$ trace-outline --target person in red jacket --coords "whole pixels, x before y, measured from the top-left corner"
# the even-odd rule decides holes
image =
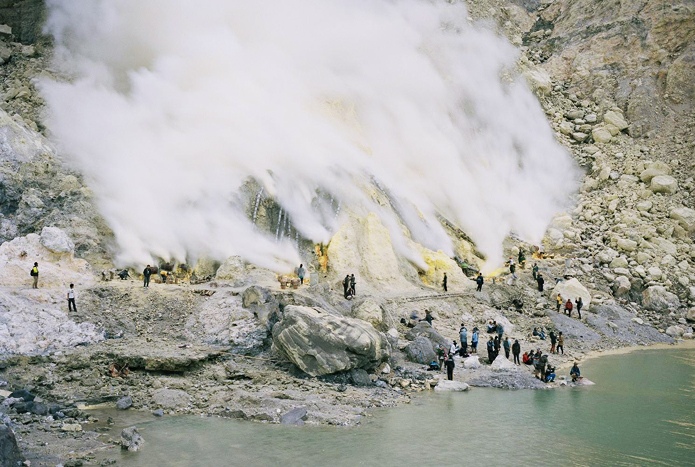
[[[565,313],[567,313],[571,318],[571,314],[573,309],[573,305],[571,299],[568,299],[566,303],[565,304]]]

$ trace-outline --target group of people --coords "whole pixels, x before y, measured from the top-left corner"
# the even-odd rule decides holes
[[[356,291],[355,286],[356,286],[356,282],[354,274],[347,274],[342,282],[344,291],[344,298],[348,299],[352,299],[356,295]]]
[[[73,283],[69,283],[69,288],[67,292],[68,310],[69,311],[77,312],[76,305],[76,292]],[[38,262],[34,262],[33,266],[30,270],[30,277],[32,277],[32,289],[38,289],[39,271],[39,266]]]
[[[558,314],[564,303],[564,313],[571,317],[574,307],[570,297],[565,302],[562,296],[558,293],[556,300],[556,309]],[[576,306],[578,317],[581,321],[581,310],[583,306],[583,302],[581,297],[578,297],[574,303]]]
[[[546,383],[552,382],[556,379],[555,367],[551,366],[548,360],[548,356],[542,353],[543,352],[539,348],[535,352],[532,350],[523,354],[522,361],[525,365],[532,365],[534,370],[534,376],[542,381]]]

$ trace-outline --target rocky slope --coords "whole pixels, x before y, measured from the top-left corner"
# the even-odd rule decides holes
[[[481,328],[493,318],[525,349],[549,345],[531,335],[534,326],[562,331],[566,335],[566,356],[552,356],[554,364],[564,365],[591,352],[626,346],[665,343],[692,336],[695,319],[695,230],[693,110],[693,44],[695,13],[690,2],[591,0],[469,0],[471,17],[486,20],[522,49],[518,67],[534,89],[559,139],[586,173],[573,210],[557,216],[543,240],[545,259],[531,258],[533,247],[510,237],[505,246],[510,257],[525,249],[528,265],[514,282],[503,270],[487,278],[482,294],[473,292],[473,284],[453,259],[416,245],[429,269],[420,270],[396,254],[386,229],[375,216],[349,215],[329,245],[302,245],[311,262],[311,286],[281,290],[276,274],[231,257],[222,263],[201,260],[193,272],[176,270],[169,284],[142,289],[137,267],[132,281],[102,280],[97,271],[110,266],[110,231],[99,216],[82,178],[42,135],[42,103],[33,79],[49,70],[50,43],[32,43],[39,2],[22,1],[21,17],[9,17],[0,1],[0,22],[12,23],[13,33],[0,33],[0,110],[0,344],[0,384],[39,395],[33,406],[2,392],[0,415],[8,413],[29,458],[39,465],[72,457],[97,462],[88,451],[110,440],[95,433],[104,425],[76,405],[114,402],[130,396],[133,409],[171,414],[198,413],[277,423],[296,407],[306,408],[305,423],[357,424],[370,408],[408,402],[410,393],[432,388],[439,376],[423,370],[436,345],[457,339],[460,322]],[[457,360],[456,380],[472,385],[521,388],[545,387],[526,370],[490,365],[482,362]],[[444,220],[469,274],[481,260],[465,234]],[[553,311],[555,294],[585,298],[582,321]],[[269,198],[253,209],[257,190],[249,189],[250,213],[272,230],[277,208]],[[341,281],[346,270],[358,276],[358,295],[354,301],[343,300]],[[423,318],[425,309],[432,310],[435,324],[407,328],[399,321],[414,312]],[[67,314],[64,296],[70,281],[78,285],[78,312]],[[528,268],[535,261],[546,278],[546,291],[538,293]],[[41,289],[30,290],[28,269],[35,260],[41,264]],[[311,354],[318,329],[333,330],[319,341],[323,352]],[[443,271],[449,275],[449,293],[443,294],[440,288]],[[349,332],[354,319],[368,338]],[[67,450],[49,450],[59,439]],[[524,303],[519,312],[511,301]],[[481,335],[481,356],[486,337]]]

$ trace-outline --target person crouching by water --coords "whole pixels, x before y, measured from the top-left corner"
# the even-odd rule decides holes
[[[447,379],[449,380],[453,380],[453,373],[455,365],[453,353],[450,353],[446,356],[445,363],[447,374]]]
[[[570,371],[570,377],[571,375],[572,382],[576,382],[582,379],[579,367],[577,362],[574,362],[574,364]]]

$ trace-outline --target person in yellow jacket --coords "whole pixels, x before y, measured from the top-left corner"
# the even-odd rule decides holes
[[[33,280],[32,288],[37,289],[38,287],[38,281],[39,275],[38,264],[39,263],[35,262],[33,267],[30,272],[30,276],[34,279]]]
[[[558,314],[564,302],[562,297],[561,294],[558,294],[556,299],[557,309]]]

